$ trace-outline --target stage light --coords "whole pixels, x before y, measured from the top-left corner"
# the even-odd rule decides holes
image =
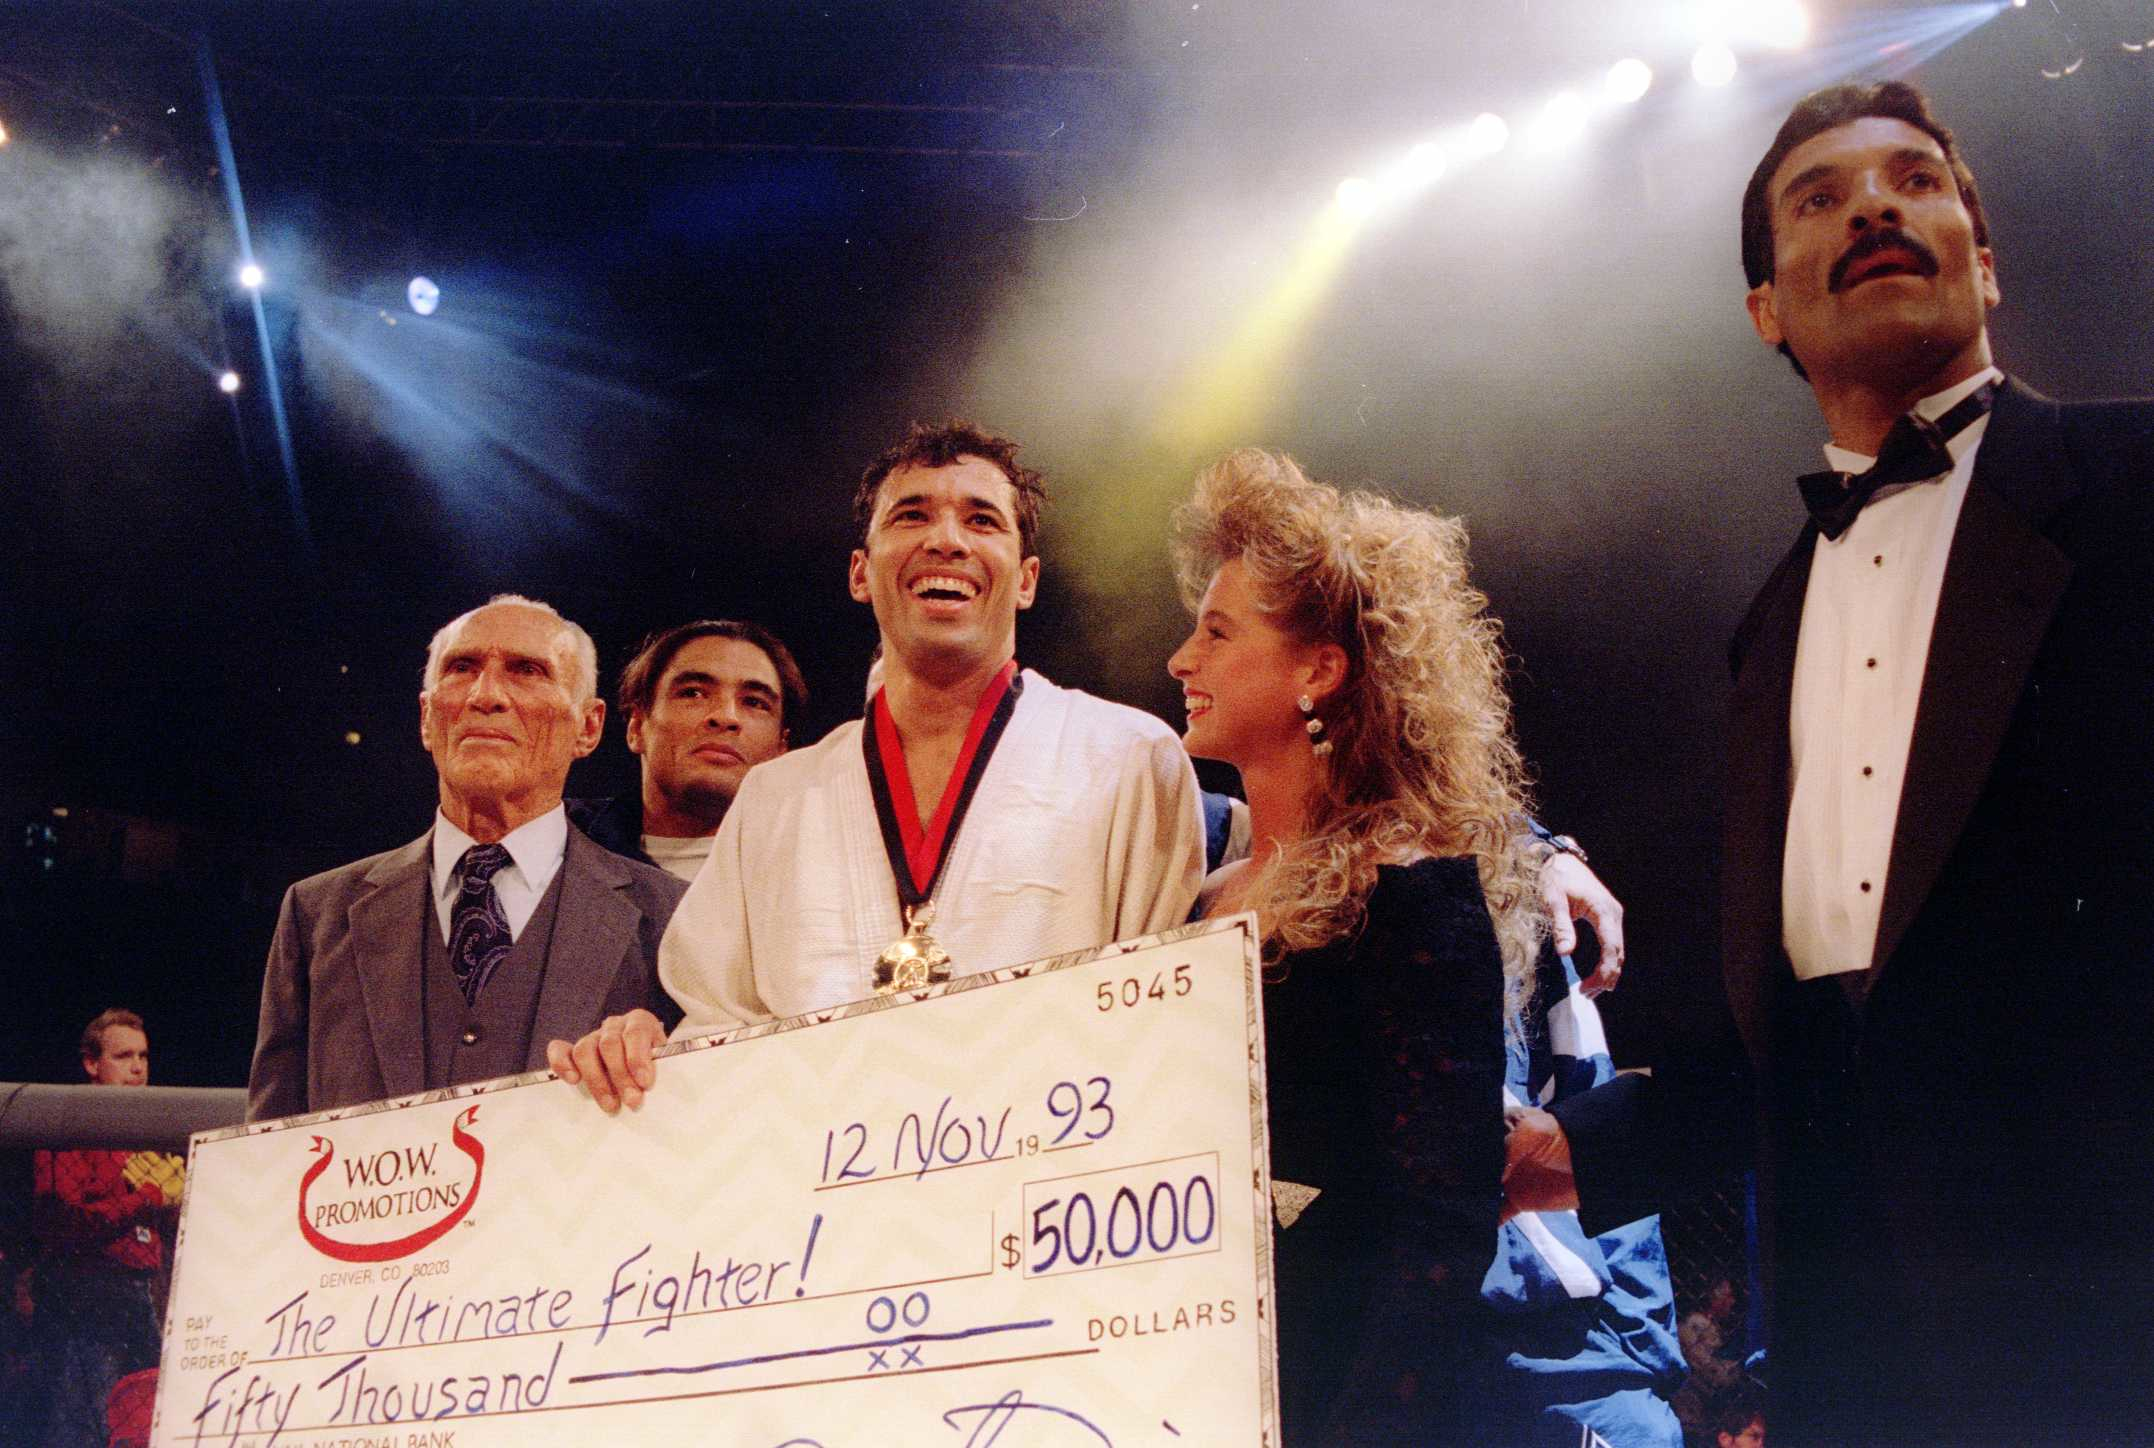
[[[4,124],[0,122],[0,146],[7,145],[9,138],[9,134]]]
[[[1337,206],[1343,215],[1350,218],[1366,217],[1374,208],[1377,200],[1377,190],[1373,183],[1362,177],[1350,177],[1340,182],[1335,194]]]
[[[1606,75],[1605,88],[1611,99],[1626,103],[1638,101],[1650,88],[1653,78],[1652,69],[1642,61],[1634,58],[1627,58],[1612,65]]]
[[[1737,62],[1734,53],[1724,44],[1712,42],[1700,47],[1693,57],[1691,68],[1693,76],[1700,84],[1710,87],[1721,87],[1731,82],[1736,74]]]
[[[1484,112],[1477,116],[1468,128],[1467,147],[1471,154],[1479,156],[1493,155],[1503,150],[1509,140],[1509,127],[1501,117],[1493,113]]]
[[[1809,16],[1798,0],[1763,0],[1753,8],[1750,18],[1750,28],[1760,41],[1775,48],[1790,49],[1801,46],[1808,37],[1810,25]]]
[[[1530,133],[1531,144],[1538,150],[1553,150],[1576,140],[1583,134],[1588,113],[1584,102],[1575,92],[1563,91],[1551,98],[1533,124]]]
[[[235,394],[240,390],[242,383],[240,376],[234,371],[226,370],[218,377],[217,384],[220,391],[228,395]]]
[[[439,289],[432,281],[424,276],[414,276],[407,286],[407,298],[412,311],[423,317],[431,316],[437,309],[439,302]]]
[[[241,286],[250,290],[260,290],[266,282],[266,275],[259,265],[250,261],[242,266],[238,273],[238,280]]]
[[[1440,146],[1434,142],[1425,141],[1412,146],[1400,166],[1400,179],[1408,187],[1428,186],[1442,177],[1446,168],[1446,161]]]

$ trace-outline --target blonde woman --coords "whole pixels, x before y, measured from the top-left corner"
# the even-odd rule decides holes
[[[1504,684],[1498,625],[1468,578],[1465,531],[1457,521],[1311,482],[1288,457],[1246,449],[1205,472],[1177,519],[1177,566],[1196,627],[1168,664],[1186,693],[1188,752],[1236,766],[1249,804],[1253,855],[1213,873],[1198,904],[1205,916],[1254,909],[1263,934],[1283,1424],[1286,1443],[1468,1443],[1495,1369],[1494,1324],[1477,1293],[1495,1235],[1504,1151],[1505,1030],[1526,997],[1544,925],[1534,857],[1515,831],[1527,803]]]

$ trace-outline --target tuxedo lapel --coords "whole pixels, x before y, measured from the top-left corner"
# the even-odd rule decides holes
[[[349,910],[349,935],[385,1096],[415,1093],[424,1087],[424,1024],[420,975],[422,959],[420,929],[437,929],[430,897],[430,833],[386,857],[369,874]]]
[[[571,827],[561,873],[561,892],[530,1044],[527,1069],[543,1068],[545,1043],[553,1039],[575,1040],[597,1025],[614,981],[630,951],[643,916],[626,891],[632,879],[625,862]]]
[[[1910,745],[1874,959],[1882,971],[1926,900],[1986,784],[2073,565],[2038,529],[2077,490],[2055,403],[2009,382],[2001,391],[1982,442],[1948,556]]]
[[[1814,524],[1806,524],[1797,542],[1762,589],[1730,647],[1735,686],[1731,695],[1724,834],[1723,889],[1724,970],[1732,1009],[1754,1059],[1763,1062],[1768,1056],[1770,991],[1780,950],[1780,892],[1789,799],[1790,748],[1789,723],[1796,647],[1817,531]]]

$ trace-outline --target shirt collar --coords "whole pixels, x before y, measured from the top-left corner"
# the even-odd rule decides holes
[[[549,876],[565,855],[568,826],[564,805],[557,806],[510,832],[501,840],[527,882]],[[438,809],[431,840],[433,889],[438,898],[455,889],[455,871],[465,852],[478,842],[447,818]]]
[[[1911,410],[1921,417],[1935,420],[1987,382],[2004,382],[2004,374],[1993,365],[1942,391],[1930,395],[1917,402]],[[1866,472],[1876,461],[1875,457],[1839,447],[1829,442],[1823,446],[1828,466],[1840,472],[1855,474]],[[1946,445],[1956,463],[1980,439],[1983,430],[1977,421],[1955,435]]]

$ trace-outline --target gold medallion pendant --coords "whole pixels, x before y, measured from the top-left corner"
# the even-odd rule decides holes
[[[874,983],[877,994],[886,995],[915,990],[950,980],[952,974],[950,957],[928,932],[935,913],[934,902],[929,900],[906,908],[907,927],[904,936],[881,952],[876,961]]]

